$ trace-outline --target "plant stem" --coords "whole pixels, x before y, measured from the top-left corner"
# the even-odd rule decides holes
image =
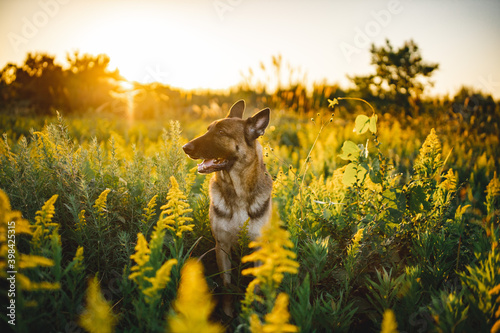
[[[364,100],[365,99],[350,97],[339,97],[336,99],[341,100],[354,100],[361,101],[367,104],[371,109],[374,115],[375,113],[375,111],[371,104]]]

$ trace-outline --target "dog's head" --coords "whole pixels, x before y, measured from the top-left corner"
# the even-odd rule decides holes
[[[258,137],[263,135],[269,123],[270,117],[270,109],[268,108],[262,110],[252,117],[243,120],[242,116],[245,109],[245,102],[241,99],[232,106],[226,118],[215,121],[209,125],[206,133],[201,136],[194,139],[186,144],[182,147],[186,154],[193,159],[203,159],[202,163],[198,165],[198,172],[203,173],[210,173],[222,170],[228,170],[251,149],[255,149],[255,141]]]

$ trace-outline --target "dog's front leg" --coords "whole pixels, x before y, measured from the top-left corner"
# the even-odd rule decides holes
[[[219,270],[222,274],[223,283],[225,288],[229,286],[231,282],[231,248],[231,244],[228,242],[217,240],[216,243],[216,257]],[[223,309],[226,315],[232,317],[233,310],[232,303],[232,296],[226,293],[223,297]]]

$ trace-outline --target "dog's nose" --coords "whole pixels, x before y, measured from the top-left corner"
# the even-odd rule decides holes
[[[188,154],[188,155],[193,153],[194,149],[194,145],[190,142],[189,142],[182,147],[185,153]]]

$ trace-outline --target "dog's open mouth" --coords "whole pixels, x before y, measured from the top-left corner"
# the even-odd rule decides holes
[[[210,173],[217,171],[223,170],[224,169],[228,166],[229,162],[227,159],[220,158],[216,158],[214,159],[204,159],[202,163],[198,164],[198,172],[201,173],[205,174]]]

